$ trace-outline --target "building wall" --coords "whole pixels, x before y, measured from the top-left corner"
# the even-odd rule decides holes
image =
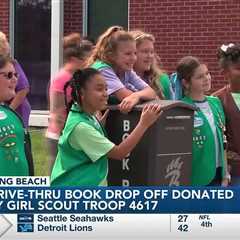
[[[212,74],[213,83],[213,89],[217,89],[223,86],[224,82],[219,70],[216,58],[216,53],[217,49],[221,44],[233,42],[234,43],[239,42],[240,36],[240,0],[150,0],[130,0],[130,29],[139,28],[151,33],[156,37],[156,49],[162,60],[165,69],[170,72],[174,71],[177,61],[182,57],[189,54],[197,56],[207,63]]]
[[[82,12],[82,0],[64,0],[64,34],[67,34],[73,32],[78,32],[82,33],[82,26],[83,22]]]
[[[174,71],[177,61],[182,57],[189,54],[197,56],[207,63],[212,74],[213,82],[213,89],[217,89],[223,86],[224,82],[219,70],[216,57],[217,48],[224,43],[234,42],[239,42],[240,36],[240,0],[146,0],[129,0],[130,5],[129,20],[130,29],[139,28],[151,33],[156,37],[156,49],[162,60],[164,68],[170,73]],[[64,34],[76,31],[82,33],[82,0],[64,0]],[[9,0],[0,0],[0,30],[8,34],[9,32]]]
[[[1,0],[0,3],[0,31],[1,31],[7,34],[8,36],[9,32],[9,1],[7,0]]]

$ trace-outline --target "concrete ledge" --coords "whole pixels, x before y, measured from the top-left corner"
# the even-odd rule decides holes
[[[29,126],[42,127],[46,127],[48,126],[49,112],[49,111],[32,110],[31,113],[29,122]]]

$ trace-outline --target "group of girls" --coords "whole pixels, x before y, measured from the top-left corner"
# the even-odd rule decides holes
[[[95,46],[89,42],[81,39],[79,35],[73,34],[64,37],[64,65],[51,82],[50,91],[50,123],[46,134],[49,143],[51,158],[50,164],[51,182],[52,186],[107,186],[108,158],[121,160],[132,151],[143,136],[145,132],[158,118],[161,113],[161,107],[157,104],[148,104],[144,107],[139,122],[131,134],[118,145],[115,144],[108,139],[102,123],[107,116],[107,110],[104,115],[98,114],[106,109],[108,104],[118,104],[120,112],[129,113],[134,106],[142,101],[161,99],[171,100],[176,96],[181,96],[180,100],[197,107],[194,116],[192,152],[192,169],[191,184],[195,186],[220,185],[226,186],[230,184],[230,169],[234,179],[240,170],[238,164],[240,151],[238,130],[236,130],[236,122],[239,117],[240,101],[240,46],[234,44],[223,46],[219,49],[219,62],[225,78],[229,81],[229,85],[216,93],[220,98],[206,95],[211,87],[211,77],[206,64],[197,58],[192,56],[183,57],[177,64],[175,76],[180,87],[175,88],[176,81],[171,81],[166,73],[159,66],[159,59],[154,49],[155,40],[153,35],[140,31],[132,31],[128,32],[118,26],[113,26],[106,30],[99,38]]]
[[[145,132],[157,119],[161,112],[159,105],[148,105],[144,109],[138,124],[132,133],[121,144],[117,146],[106,138],[106,134],[101,122],[96,116],[97,112],[106,108],[107,102],[111,104],[118,104],[119,110],[125,113],[130,111],[135,105],[144,100],[163,99],[171,100],[176,93],[173,87],[173,82],[169,80],[168,75],[159,66],[159,59],[156,55],[154,48],[155,39],[153,35],[140,31],[132,31],[128,32],[116,25],[106,30],[99,38],[95,46],[83,64],[84,69],[76,71],[68,85],[71,89],[73,103],[64,129],[58,144],[58,152],[51,176],[52,185],[106,185],[107,171],[107,158],[116,159],[123,159],[136,145]],[[229,139],[228,122],[225,117],[226,110],[219,98],[205,95],[211,90],[211,77],[206,65],[197,58],[192,56],[186,56],[178,62],[175,75],[180,85],[177,91],[182,91],[179,99],[189,104],[196,106],[198,110],[194,114],[193,140],[192,147],[193,154],[191,184],[195,186],[220,185],[226,186],[230,184],[230,177],[226,151],[228,154],[230,143]],[[233,45],[219,49],[219,61],[226,63],[221,65],[225,76],[230,82],[233,78],[227,73],[234,63],[227,53],[234,48],[240,49],[238,45]],[[236,91],[235,95],[235,104],[238,98]],[[236,78],[236,82],[240,81],[239,74]],[[227,136],[228,144],[226,144],[225,134]],[[234,59],[240,60],[240,55]],[[235,149],[230,150],[236,154]],[[237,82],[234,86],[239,86]]]

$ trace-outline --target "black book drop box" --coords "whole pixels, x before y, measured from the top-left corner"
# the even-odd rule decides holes
[[[108,182],[109,186],[157,186],[161,185],[166,186],[177,186],[181,185],[185,186],[190,185],[192,150],[192,135],[193,125],[194,107],[179,101],[158,100],[160,101],[154,101],[162,106],[163,112],[158,119],[147,131],[144,136],[132,152],[122,160],[109,160],[109,169]],[[120,113],[117,106],[110,106],[110,112],[106,124],[108,138],[116,144],[118,144],[130,134],[137,124],[140,118],[143,107],[147,103],[136,105],[131,112],[127,114]]]

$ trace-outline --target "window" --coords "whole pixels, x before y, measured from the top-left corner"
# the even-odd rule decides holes
[[[88,11],[88,15],[87,20],[88,18],[87,29],[87,34],[90,38],[97,39],[97,37],[109,27],[113,25],[119,25],[123,27],[127,30],[128,28],[128,0],[120,0],[116,1],[110,0],[103,0],[99,1],[93,0],[88,0],[87,5]]]
[[[50,80],[50,65],[51,43],[51,1],[47,0],[15,0],[14,11],[14,56],[19,62],[23,68],[28,78],[31,88],[28,96],[32,109],[37,110],[46,110],[48,107],[47,95],[48,89],[48,84]]]

